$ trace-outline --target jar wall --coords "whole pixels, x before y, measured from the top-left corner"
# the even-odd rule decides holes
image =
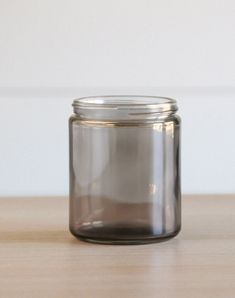
[[[127,123],[123,122],[117,123],[101,121],[94,121],[82,120],[78,117],[74,116],[70,118],[70,229],[73,234],[88,241],[118,243],[137,243],[153,241],[160,238],[174,236],[179,232],[181,223],[180,164],[180,120],[178,116],[172,115],[150,123],[141,122]]]

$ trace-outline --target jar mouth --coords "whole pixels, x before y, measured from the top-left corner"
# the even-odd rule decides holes
[[[78,98],[73,101],[74,112],[81,120],[100,121],[125,121],[125,122],[154,120],[159,119],[175,113],[178,109],[176,100],[167,97],[153,96],[129,95],[106,95],[104,96],[95,96]]]
[[[103,96],[98,96],[82,97],[74,100],[72,104],[76,113],[77,109],[118,109],[129,109],[131,113],[131,111],[136,109],[147,110],[151,111],[155,113],[161,113],[171,111],[173,112],[178,110],[177,104],[176,100],[167,97],[157,96],[133,95],[107,95]]]

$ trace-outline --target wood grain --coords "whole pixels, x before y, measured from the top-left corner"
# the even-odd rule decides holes
[[[68,200],[64,198],[0,198],[0,297],[86,297],[98,298],[155,297],[166,298],[188,297],[218,297],[229,298],[235,297],[235,196],[230,196],[186,196],[183,200],[183,228],[181,233],[175,238],[165,242],[147,245],[125,246],[102,245],[85,243],[74,238],[68,231]]]

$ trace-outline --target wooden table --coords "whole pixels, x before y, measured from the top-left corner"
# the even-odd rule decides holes
[[[166,298],[218,297],[229,298],[235,297],[235,196],[188,196],[183,198],[183,230],[176,238],[165,242],[147,245],[125,246],[102,245],[85,243],[74,238],[68,231],[68,200],[64,198],[0,198],[0,298],[15,297],[19,298],[48,297],[103,297],[112,298],[141,297],[145,298],[152,297]]]

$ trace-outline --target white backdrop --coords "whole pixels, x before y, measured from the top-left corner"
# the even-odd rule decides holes
[[[63,195],[68,193],[68,142],[67,119],[72,110],[70,104],[73,98],[83,95],[133,93],[171,96],[179,99],[180,111],[183,119],[182,164],[183,192],[188,193],[235,193],[235,139],[234,135],[235,85],[235,0],[200,0],[196,1],[180,0],[141,0],[62,0],[0,0],[0,195]]]

